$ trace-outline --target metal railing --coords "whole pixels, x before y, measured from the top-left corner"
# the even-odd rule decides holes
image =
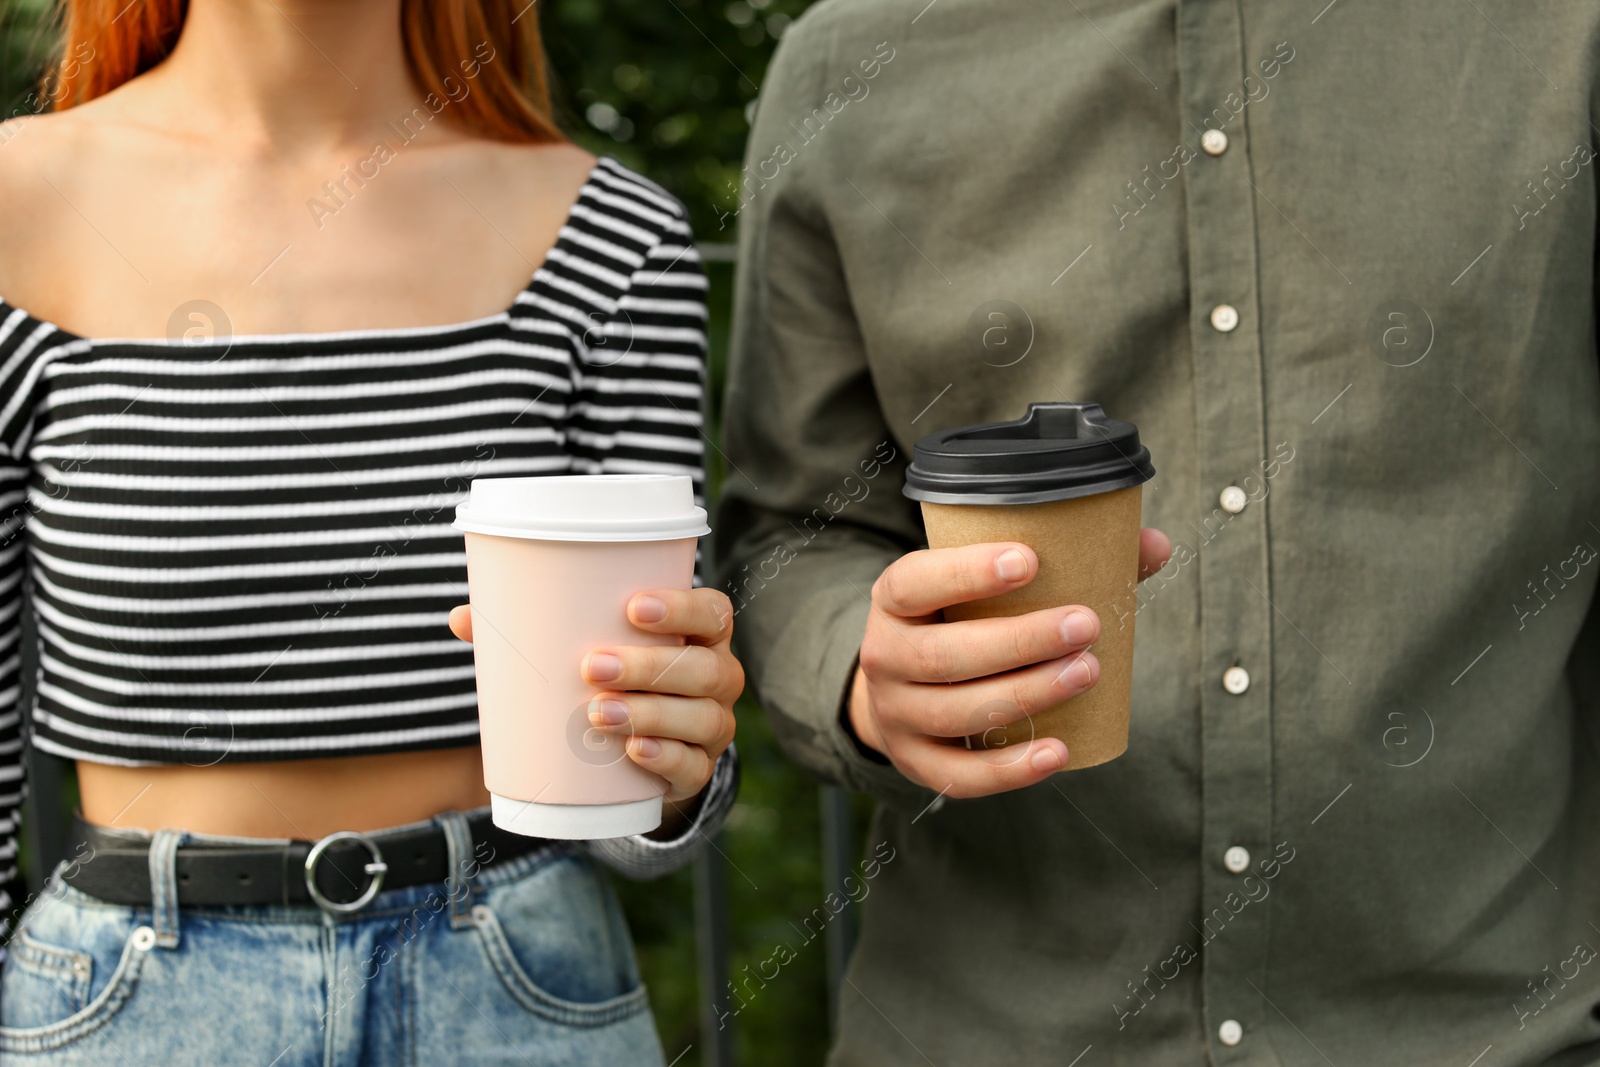
[[[730,943],[727,902],[727,865],[719,834],[716,849],[706,848],[696,860],[694,873],[697,956],[700,972],[700,1027],[704,1067],[733,1067],[736,1061],[733,1030],[720,1019],[717,1004],[725,1004],[730,974]],[[819,786],[823,894],[835,893],[850,896],[844,879],[858,860],[849,793],[836,786]],[[835,1033],[844,974],[858,934],[858,909],[846,908],[826,928],[824,942],[829,1031]],[[696,246],[705,264],[733,264],[738,260],[736,243],[700,242]]]

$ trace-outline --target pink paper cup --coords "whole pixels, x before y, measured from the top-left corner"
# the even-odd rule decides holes
[[[626,757],[625,736],[594,729],[587,710],[599,690],[583,681],[579,667],[586,652],[607,645],[675,645],[683,640],[637,630],[626,618],[627,600],[644,589],[691,588],[697,539],[709,531],[704,510],[695,505],[691,478],[664,474],[475,479],[453,523],[465,536],[483,762],[495,825],[528,836],[561,839],[596,839],[645,833],[661,824],[665,783]]]

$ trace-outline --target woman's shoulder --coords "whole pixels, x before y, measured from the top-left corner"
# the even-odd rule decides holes
[[[43,199],[50,194],[49,176],[71,161],[72,142],[82,137],[81,124],[68,113],[20,114],[0,123],[0,206],[0,239],[7,246],[20,235],[18,231],[38,222],[41,210],[49,211]]]
[[[491,169],[504,166],[495,196],[515,202],[526,199],[528,192],[557,187],[577,191],[566,193],[563,230],[573,227],[575,241],[567,250],[584,258],[598,257],[613,271],[627,263],[639,270],[649,269],[651,279],[660,273],[661,262],[692,264],[697,261],[687,207],[671,191],[610,155],[594,156],[574,145],[502,146],[490,149],[483,162]],[[585,233],[598,240],[583,239]]]
[[[611,209],[621,217],[648,230],[659,244],[682,243],[692,239],[686,206],[670,191],[612,157],[603,156],[598,158],[590,175],[589,184],[596,193],[597,206]]]
[[[485,210],[490,217],[515,218],[520,214],[536,215],[540,210],[555,211],[569,223],[587,221],[608,231],[637,250],[689,239],[688,213],[681,201],[666,189],[611,156],[597,156],[572,143],[526,144],[465,139],[457,144],[470,154],[451,163],[459,181],[468,179],[496,210]],[[538,229],[535,220],[528,228]]]
[[[64,111],[17,115],[0,123],[0,297],[10,296],[16,276],[60,238],[75,219],[82,225],[72,206],[77,188],[93,169],[88,161],[103,157],[101,146],[110,134],[98,113],[87,106]]]
[[[32,112],[25,109],[0,123],[0,190],[13,195],[2,202],[27,208],[43,198],[33,186],[40,186],[46,194],[50,193],[49,180],[59,185],[62,178],[71,176],[59,172],[80,169],[115,137],[118,126],[103,99],[65,110]]]

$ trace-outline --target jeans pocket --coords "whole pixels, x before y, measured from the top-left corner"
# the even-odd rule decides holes
[[[139,927],[127,933],[105,986],[91,998],[94,961],[92,953],[46,942],[23,931],[14,938],[0,978],[0,1053],[12,1054],[46,1052],[66,1047],[104,1026],[122,1009],[134,992],[145,959],[155,942],[149,927]]]
[[[93,974],[93,957],[89,952],[52,945],[35,937],[25,928],[18,931],[8,946],[8,954],[17,970],[30,978],[15,995],[26,1004],[13,1007],[12,992],[7,989],[7,1018],[37,1017],[37,1023],[46,1023],[81,1010],[87,1002]]]
[[[639,977],[624,919],[608,885],[584,858],[572,857],[548,865],[516,881],[491,889],[471,911],[475,932],[492,967],[513,998],[524,1008],[548,1020],[570,1026],[604,1026],[648,1011],[647,993]]]
[[[644,1011],[647,1006],[647,995],[642,983],[626,993],[597,1002],[579,1002],[555,996],[536,983],[517,959],[493,910],[485,904],[473,908],[473,918],[491,963],[513,997],[527,1009],[554,1022],[575,1026],[599,1026],[611,1024]]]

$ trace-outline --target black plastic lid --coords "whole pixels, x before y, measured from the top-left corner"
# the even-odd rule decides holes
[[[1109,418],[1098,403],[1049,402],[1031,404],[1025,417],[1016,421],[964,427],[932,433],[917,441],[903,491],[911,499],[944,504],[1030,504],[1074,498],[1138,485],[1152,478],[1156,472],[1133,424]]]

